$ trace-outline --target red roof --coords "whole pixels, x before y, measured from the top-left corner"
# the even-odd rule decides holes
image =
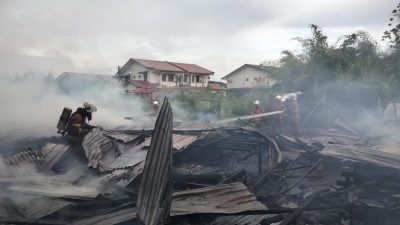
[[[140,59],[131,59],[142,65],[148,68],[150,68],[161,71],[181,72],[183,72],[185,71],[167,62],[163,61],[152,60]]]
[[[219,91],[223,91],[227,89],[226,86],[226,84],[221,82],[217,82],[209,81],[208,85],[208,89],[210,90]]]
[[[157,83],[152,83],[145,81],[135,80],[131,80],[128,82],[138,88],[155,88],[159,86],[161,85]]]
[[[215,73],[209,70],[199,66],[195,64],[180,63],[172,62],[168,62],[190,73],[199,74],[209,74],[211,75]]]

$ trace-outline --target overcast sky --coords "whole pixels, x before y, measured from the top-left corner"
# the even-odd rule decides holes
[[[245,63],[257,64],[263,61],[278,59],[282,50],[286,49],[293,50],[300,46],[290,38],[299,36],[306,37],[310,35],[308,24],[312,23],[320,25],[329,38],[330,43],[335,43],[337,38],[357,30],[369,31],[378,41],[386,27],[392,10],[398,4],[398,0],[165,0],[147,1],[125,0],[67,0],[63,1],[47,0],[0,0],[0,73],[5,74],[23,73],[27,71],[45,74],[51,73],[56,76],[65,71],[107,74],[114,74],[118,65],[123,65],[130,57],[181,62],[197,64],[216,72],[214,80],[223,76]]]

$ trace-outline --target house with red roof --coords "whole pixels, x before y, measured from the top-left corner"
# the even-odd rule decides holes
[[[153,60],[144,59],[130,58],[123,66],[118,68],[118,72],[115,76],[126,83],[124,85],[132,85],[137,88],[141,88],[144,86],[155,88],[155,87],[160,88],[186,87],[191,88],[207,88],[209,78],[215,73],[205,68],[194,64],[174,62]],[[136,85],[140,84],[140,87]]]

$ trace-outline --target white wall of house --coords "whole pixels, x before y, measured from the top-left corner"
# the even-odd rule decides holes
[[[204,88],[208,86],[208,79],[209,75],[199,74],[188,74],[180,72],[155,71],[147,68],[137,62],[133,62],[118,73],[123,76],[130,74],[130,80],[135,80],[144,81],[144,72],[147,72],[147,81],[153,83],[159,83],[163,87],[174,87],[178,86],[199,87],[204,87]]]
[[[245,88],[260,87],[271,86],[275,84],[276,82],[271,76],[268,72],[254,68],[250,66],[247,66],[235,72],[228,77],[226,78],[227,82],[227,88]]]
[[[190,86],[193,87],[207,87],[208,85],[208,75],[200,74],[189,74],[191,78],[191,81]]]

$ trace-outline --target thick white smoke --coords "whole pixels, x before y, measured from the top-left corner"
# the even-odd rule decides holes
[[[83,102],[89,99],[93,101],[97,104],[98,111],[93,114],[92,125],[99,125],[111,129],[118,127],[140,127],[146,125],[151,125],[152,120],[143,116],[149,113],[143,110],[143,103],[133,95],[126,95],[124,91],[117,82],[100,86],[94,85],[89,85],[72,90],[67,94],[60,89],[53,77],[48,77],[31,75],[27,76],[12,77],[8,76],[0,76],[0,104],[1,108],[0,123],[0,142],[11,138],[32,136],[36,137],[56,135],[56,125],[63,108],[68,107],[75,111],[76,108],[82,106]],[[134,118],[133,120],[127,120],[123,118],[128,116]]]

